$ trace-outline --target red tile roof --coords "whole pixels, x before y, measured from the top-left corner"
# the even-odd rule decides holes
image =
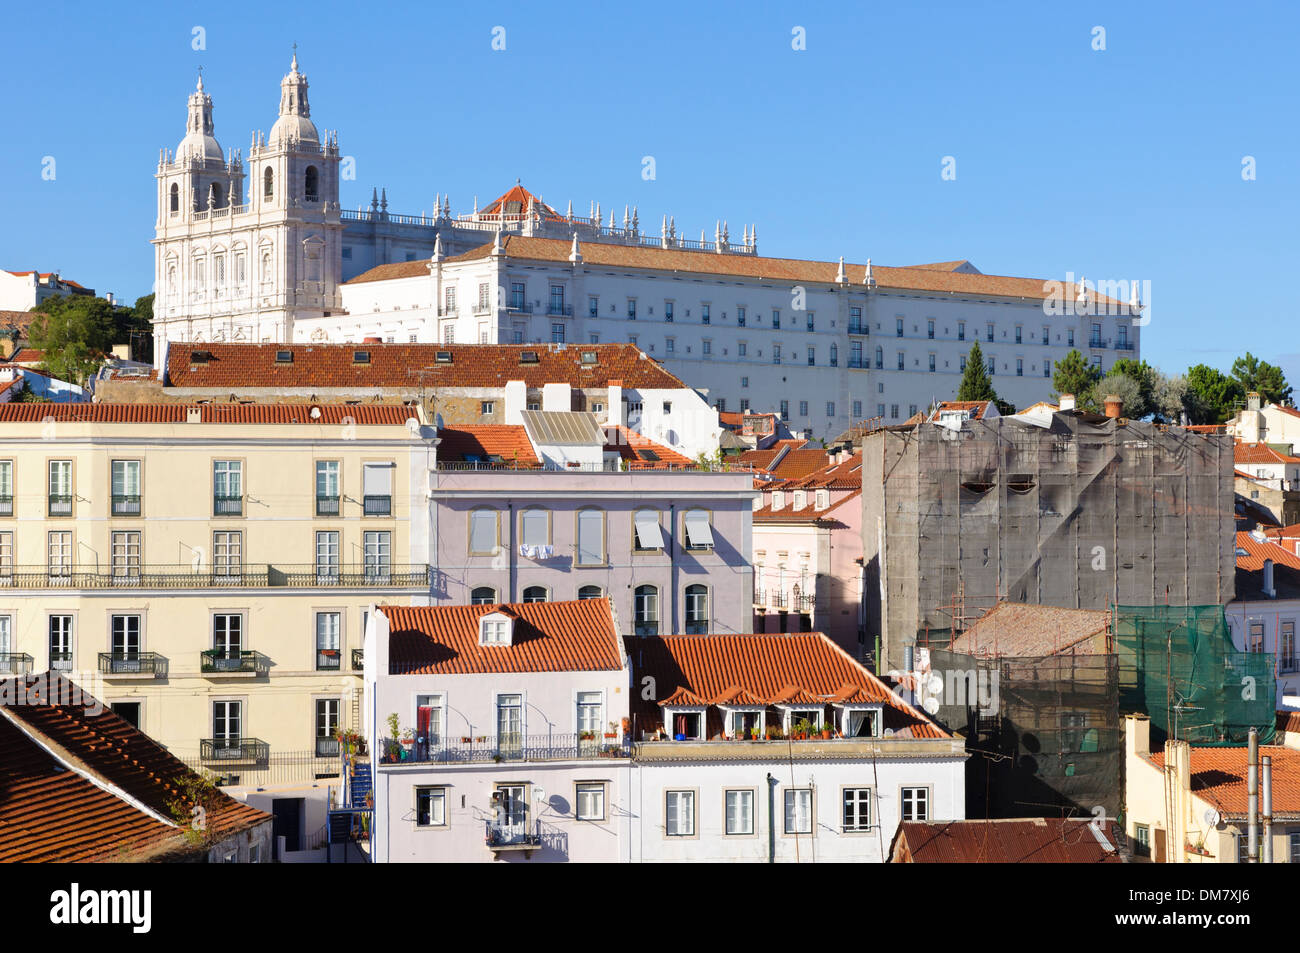
[[[35,312],[26,311],[0,310],[0,326],[7,328],[15,328],[25,332],[33,319],[41,315]]]
[[[688,250],[591,242],[581,245],[586,266],[603,266],[769,280],[775,282],[835,285],[840,262],[774,258],[731,254],[708,254]],[[924,267],[890,267],[873,265],[872,275],[878,288],[1039,300],[1064,293],[1073,301],[1074,289],[1053,280],[965,273]],[[510,235],[501,238],[505,256],[517,260],[568,263],[571,241]],[[493,255],[492,241],[477,248],[446,260],[450,262],[479,260]],[[864,288],[866,264],[844,264],[851,288]],[[427,260],[403,263],[412,277],[427,273]],[[1127,305],[1091,291],[1090,299],[1127,309]],[[354,283],[370,280],[368,272],[350,281]]]
[[[419,413],[414,409],[394,404],[343,405],[338,404],[199,404],[200,423],[285,425],[290,424],[320,425],[401,426]],[[0,423],[43,422],[49,419],[62,422],[106,423],[185,423],[191,406],[182,404],[33,403],[0,405]],[[311,417],[313,406],[320,410],[320,417]]]
[[[1248,749],[1244,747],[1190,747],[1192,792],[1213,805],[1224,814],[1233,817],[1245,816],[1248,805]],[[1259,755],[1271,757],[1274,817],[1282,814],[1300,816],[1300,751],[1282,746],[1259,745]],[[1165,759],[1164,751],[1153,751],[1149,759],[1162,770]]]
[[[609,601],[595,599],[582,601],[461,606],[380,606],[390,623],[389,674],[460,674],[517,672],[616,671],[624,667]],[[510,646],[479,646],[479,619],[488,613],[504,609],[516,617]]]
[[[530,201],[533,205],[533,211],[547,221],[567,221],[565,217],[518,183],[505,193],[479,210],[478,215],[480,219],[496,220],[504,211],[507,221],[513,221],[512,216],[526,216],[529,211]],[[513,201],[519,203],[518,210],[506,211],[506,206]]]
[[[1119,826],[1113,819],[1103,822],[1101,831],[1095,831],[1092,818],[1052,819],[1051,818],[901,822],[891,849],[891,858],[916,863],[1124,863],[1118,850]]]
[[[804,507],[795,508],[792,494],[788,492],[782,509],[772,510],[772,499],[768,486],[762,486],[765,501],[763,506],[752,512],[753,523],[772,523],[776,524],[805,523],[810,524],[822,522],[838,523],[846,508],[860,505],[860,490],[840,494],[824,509],[816,509],[816,490],[808,491]],[[784,485],[778,484],[776,489],[782,489]]]
[[[1110,624],[1109,612],[1104,610],[1089,610],[1000,602],[992,608],[969,629],[954,640],[951,651],[978,656],[1043,657],[1061,654],[1097,655],[1106,653],[1108,644],[1106,635]]]
[[[463,461],[472,456],[484,462],[497,458],[506,463],[517,463],[521,465],[540,465],[524,427],[520,425],[483,425],[445,428],[438,431],[437,459],[441,462],[456,462]]]
[[[1266,444],[1236,442],[1234,448],[1234,464],[1279,464],[1300,463],[1300,457],[1290,456],[1279,452]]]
[[[769,469],[779,477],[787,479],[795,479],[806,476],[826,467],[829,461],[827,452],[821,448],[804,447],[790,449]]]
[[[167,355],[167,385],[171,387],[235,389],[257,387],[294,388],[308,390],[334,388],[394,388],[411,391],[440,388],[503,387],[508,381],[521,380],[532,389],[548,383],[567,383],[576,388],[605,388],[608,381],[621,379],[628,389],[683,389],[687,385],[633,345],[622,343],[558,347],[553,345],[318,344],[258,344],[206,343],[170,345]],[[277,364],[277,351],[292,351],[293,361]],[[354,352],[369,352],[369,363],[354,363]],[[196,363],[190,360],[194,352],[206,352],[208,360]],[[537,363],[521,363],[525,351],[536,355]],[[584,363],[582,357],[587,351],[595,354],[595,362]],[[452,361],[439,363],[438,353],[450,353]]]
[[[604,428],[608,439],[613,438],[604,447],[604,452],[617,452],[622,460],[627,461],[630,469],[652,469],[670,466],[689,466],[693,464],[692,460],[684,455],[623,426],[618,424],[617,428]]]
[[[1250,532],[1240,531],[1235,534],[1236,548],[1246,551],[1244,555],[1237,553],[1236,564],[1238,569],[1249,571],[1262,570],[1265,560],[1272,560],[1275,564],[1300,570],[1300,556],[1271,540],[1261,541],[1257,539]]]
[[[0,862],[153,860],[200,851],[184,837],[185,828],[172,821],[170,803],[181,798],[177,780],[194,774],[167,750],[87,695],[73,696],[71,683],[62,675],[40,675],[9,679],[0,690],[20,703],[6,705],[0,715]],[[270,823],[270,815],[218,792],[207,813],[209,831],[215,838]],[[120,793],[107,790],[99,784],[114,786]]]
[[[627,637],[624,641],[632,665],[634,684],[643,684],[643,678],[652,677],[658,697],[643,699],[638,692],[630,701],[644,724],[661,724],[658,698],[671,698],[678,690],[685,690],[716,705],[739,688],[770,705],[780,698],[807,696],[812,704],[828,704],[846,688],[859,690],[870,702],[884,704],[886,728],[923,738],[945,738],[950,737],[822,634],[812,633],[678,635],[654,637]]]

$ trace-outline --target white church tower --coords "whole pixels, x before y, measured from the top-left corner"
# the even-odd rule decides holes
[[[290,71],[281,82],[279,115],[269,134],[255,133],[246,165],[250,188],[245,195],[245,164],[237,151],[225,157],[214,135],[211,98],[204,90],[202,76],[189,101],[186,134],[174,153],[162,152],[156,174],[159,208],[155,239],[154,353],[160,358],[167,342],[200,343],[206,341],[285,342],[292,340],[295,319],[326,316],[340,308],[341,226],[339,215],[339,156],[336,132],[322,139],[310,118],[307,78],[299,71],[295,52]]]

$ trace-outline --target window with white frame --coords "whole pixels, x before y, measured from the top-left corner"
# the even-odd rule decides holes
[[[702,584],[694,584],[686,587],[685,594],[685,614],[686,634],[706,634],[710,628],[709,599],[708,587]]]
[[[48,617],[49,647],[49,669],[59,671],[67,671],[72,669],[73,649],[73,616],[69,614],[53,614]]]
[[[752,835],[754,831],[754,816],[753,811],[754,793],[752,789],[725,790],[725,835]]]
[[[589,734],[593,737],[602,730],[603,722],[603,698],[601,692],[578,692],[576,700],[577,708],[577,728],[580,735]]]
[[[645,584],[637,587],[634,592],[634,633],[639,636],[651,636],[659,634],[659,592],[656,586]]]
[[[316,670],[336,670],[341,668],[341,640],[342,613],[337,611],[316,612]]]
[[[585,585],[578,588],[577,595],[578,600],[583,601],[602,598],[604,594],[603,589],[598,585]]]
[[[696,794],[691,790],[670,790],[665,792],[665,832],[668,837],[676,836],[685,837],[694,836],[696,824],[695,809]]]
[[[363,534],[363,568],[368,579],[385,580],[391,572],[391,531],[368,531]]]
[[[634,549],[640,551],[647,551],[662,550],[664,544],[659,511],[650,509],[642,509],[636,511],[634,515]]]
[[[523,591],[523,597],[522,601],[525,603],[541,603],[549,601],[549,592],[546,586],[535,585],[526,587]]]
[[[605,790],[606,786],[604,782],[577,782],[575,786],[576,818],[580,820],[601,821],[605,820]]]
[[[480,618],[480,645],[507,645],[511,643],[510,621],[502,615],[495,613]]]
[[[708,510],[700,509],[687,510],[684,516],[684,524],[687,550],[706,550],[712,548],[714,544],[714,540],[711,529]]]
[[[810,834],[812,830],[812,790],[808,788],[797,788],[784,790],[784,834]]]
[[[497,601],[497,592],[494,587],[486,586],[473,587],[471,591],[470,605],[476,605],[495,604]]]
[[[523,725],[523,705],[522,694],[502,694],[497,696],[497,722],[498,744],[502,746],[509,744],[522,745]]]
[[[418,743],[435,748],[440,747],[444,733],[445,717],[445,697],[440,693],[422,694],[416,696],[416,731]]]
[[[340,535],[338,531],[317,531],[316,536],[316,573],[319,580],[326,581],[336,580],[339,574],[340,564]]]
[[[929,820],[930,805],[929,807],[930,796],[929,789],[925,787],[902,787],[901,794],[902,821],[922,821]]]
[[[871,829],[871,788],[844,788],[843,793],[843,814],[842,819],[843,831],[847,833],[856,832],[863,832]]]
[[[416,787],[416,827],[439,827],[446,826],[446,808],[447,792],[444,786]]]
[[[50,531],[48,535],[48,556],[47,563],[48,575],[53,578],[66,578],[71,576],[73,561],[73,552],[72,533],[68,531]]]

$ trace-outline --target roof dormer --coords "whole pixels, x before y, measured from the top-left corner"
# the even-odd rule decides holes
[[[771,508],[774,512],[782,509],[784,505],[784,492],[780,490],[774,490],[771,494]]]
[[[502,611],[492,611],[479,618],[479,645],[484,646],[509,646],[513,644],[513,631],[514,617]]]

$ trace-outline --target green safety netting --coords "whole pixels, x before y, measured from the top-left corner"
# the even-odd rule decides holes
[[[1249,728],[1258,728],[1260,743],[1272,743],[1276,721],[1275,661],[1273,654],[1240,652],[1233,646],[1222,605],[1195,606],[1114,606],[1113,615],[1115,650],[1119,660],[1120,707],[1123,711],[1147,713],[1155,733],[1201,745],[1241,745],[1247,743]]]

